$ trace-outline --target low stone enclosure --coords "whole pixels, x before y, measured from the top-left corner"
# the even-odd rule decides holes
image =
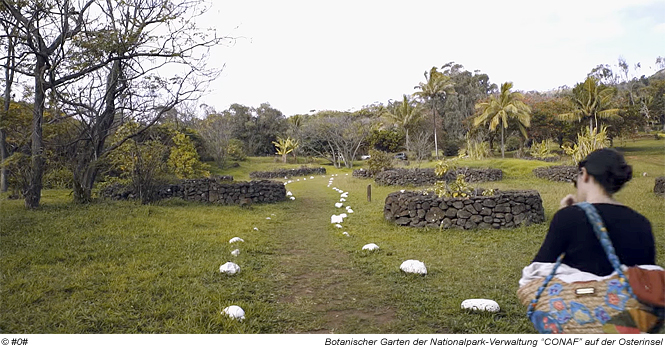
[[[655,179],[654,191],[656,194],[665,195],[665,176],[662,176]]]
[[[578,168],[575,166],[557,165],[559,166],[541,167],[533,169],[533,174],[537,177],[546,179],[552,181],[565,182],[569,182],[577,178]]]
[[[206,179],[184,180],[176,184],[172,184],[161,186],[158,190],[156,199],[179,198],[190,201],[216,203],[214,204],[237,205],[246,205],[254,203],[271,203],[286,200],[286,190],[284,184],[280,182],[265,180],[242,182],[227,182],[213,178]],[[103,197],[119,200],[139,198],[138,196],[125,186],[111,186],[102,192]]]
[[[400,226],[443,228],[445,229],[454,228],[468,229],[511,228],[524,224],[541,223],[545,221],[544,209],[540,195],[536,190],[516,190],[512,191],[503,191],[491,196],[474,196],[466,198],[441,198],[432,193],[426,194],[414,191],[400,191],[389,194],[385,201],[384,210],[384,218]]]
[[[254,171],[249,174],[250,178],[254,179],[256,178],[263,179],[276,178],[295,177],[313,175],[325,175],[327,170],[323,167],[317,168],[302,167],[295,169],[279,169],[275,171]]]
[[[465,174],[465,182],[480,182],[499,181],[503,178],[503,173],[501,169],[495,169],[467,168],[465,167],[450,171],[441,177],[436,176],[435,169],[431,168],[413,169],[407,169],[403,168],[384,171],[378,174],[374,178],[376,183],[385,186],[413,186],[417,187],[422,186],[432,185],[439,181],[454,181],[458,174]]]

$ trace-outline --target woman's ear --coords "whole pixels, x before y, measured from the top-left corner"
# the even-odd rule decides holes
[[[590,181],[591,179],[590,175],[588,174],[587,169],[583,167],[581,170],[581,182],[586,183]]]

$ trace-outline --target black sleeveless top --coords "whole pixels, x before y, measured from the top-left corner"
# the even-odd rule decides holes
[[[554,262],[562,252],[566,253],[562,263],[575,268],[601,276],[609,275],[614,271],[600,243],[594,234],[592,225],[587,219],[586,215],[582,209],[574,205],[559,210],[554,216],[550,224],[549,230],[542,245],[533,262]],[[650,222],[645,217],[628,207],[622,205],[604,204],[593,204],[602,218],[617,256],[623,265],[629,266],[640,265],[655,265],[655,243]]]

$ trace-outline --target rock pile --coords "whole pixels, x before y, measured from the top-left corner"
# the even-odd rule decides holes
[[[432,185],[439,181],[454,181],[458,174],[464,174],[466,182],[478,182],[501,181],[503,174],[501,169],[491,169],[469,168],[465,167],[450,171],[441,177],[436,176],[434,168],[412,169],[398,169],[388,170],[380,173],[375,176],[375,182],[380,185],[387,186],[412,186],[416,187]]]
[[[658,194],[665,195],[665,176],[662,176],[655,179],[654,192]]]
[[[361,169],[363,168],[359,169],[353,170],[352,175],[353,177],[362,178],[364,179],[374,177],[368,169]]]
[[[442,198],[435,195],[412,191],[396,192],[389,194],[385,201],[384,210],[384,218],[401,226],[421,227],[478,229],[489,229],[512,228],[519,225],[544,222],[545,218],[542,200],[538,192],[534,190],[502,191],[493,196],[477,196],[465,198]]]
[[[302,167],[295,169],[281,169],[274,171],[254,171],[249,174],[250,178],[274,178],[297,177],[311,175],[325,175],[327,170],[323,167],[317,168]]]
[[[578,168],[575,166],[570,166],[560,165],[558,166],[542,167],[536,168],[532,171],[534,175],[539,178],[543,178],[547,179],[551,181],[569,182],[577,178]]]

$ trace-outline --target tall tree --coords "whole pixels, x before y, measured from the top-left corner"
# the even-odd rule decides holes
[[[518,92],[511,92],[513,85],[512,81],[501,84],[501,90],[498,96],[494,95],[490,96],[489,101],[478,103],[475,108],[481,113],[474,119],[474,126],[478,126],[482,124],[489,124],[489,130],[496,130],[497,125],[501,124],[501,146],[502,158],[505,158],[504,131],[508,126],[508,120],[512,118],[517,119],[521,127],[521,131],[525,127],[530,127],[531,112],[529,107],[522,101],[523,95]]]
[[[401,103],[395,105],[385,111],[384,115],[389,121],[391,123],[404,130],[406,137],[406,150],[410,152],[409,139],[409,132],[421,116],[421,110],[419,106],[404,93]]]
[[[574,87],[570,96],[573,111],[567,113],[559,114],[560,119],[566,121],[580,121],[588,119],[590,131],[594,129],[594,121],[597,128],[598,126],[598,119],[610,119],[619,118],[620,109],[614,108],[610,108],[615,89],[600,83],[595,77],[589,76],[583,83],[579,83]]]
[[[87,20],[87,12],[93,4],[94,0],[81,1],[75,4],[68,0],[60,2],[35,2],[19,3],[15,1],[2,0],[2,4],[15,21],[17,26],[17,35],[20,44],[24,46],[33,58],[32,71],[26,71],[20,72],[34,78],[34,105],[31,146],[31,172],[29,184],[25,194],[25,204],[27,208],[37,208],[41,199],[42,180],[45,164],[43,138],[43,123],[47,91],[66,82],[82,77],[87,72],[99,69],[94,65],[75,71],[61,69],[68,62],[69,53],[68,46],[72,38],[81,32]]]
[[[73,64],[84,65],[88,62],[104,61],[108,57],[115,57],[98,70],[90,73],[85,78],[66,85],[55,91],[62,109],[78,119],[79,135],[72,143],[76,157],[74,169],[74,200],[81,203],[90,201],[92,188],[97,175],[99,163],[120,144],[107,141],[120,124],[130,119],[140,122],[142,127],[137,129],[136,133],[142,133],[163,118],[170,118],[178,123],[176,107],[186,101],[198,99],[208,82],[217,76],[218,70],[206,68],[207,49],[218,44],[223,40],[196,27],[194,23],[200,13],[200,0],[128,0],[121,2],[106,0],[96,4],[107,20],[101,27],[83,30],[74,40],[73,53]],[[121,144],[134,135],[129,134],[127,138],[116,140]],[[156,29],[166,27],[157,34]]]
[[[438,71],[436,67],[432,67],[429,72],[424,72],[425,82],[420,83],[415,88],[421,90],[414,93],[414,95],[432,103],[432,113],[434,133],[435,151],[436,158],[438,159],[438,151],[436,107],[436,100],[439,96],[454,92],[454,85],[450,77]]]

